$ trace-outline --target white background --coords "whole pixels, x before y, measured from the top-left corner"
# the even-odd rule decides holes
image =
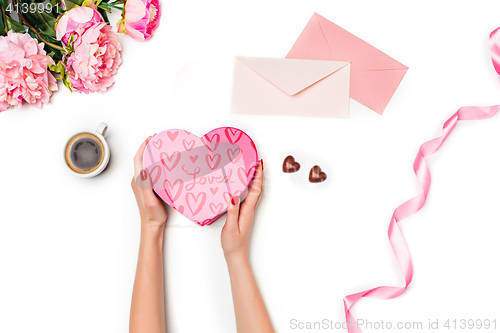
[[[130,185],[133,172],[132,159],[140,143],[150,135],[171,128],[182,128],[201,135],[220,125],[242,128],[254,139],[265,166],[265,194],[259,207],[251,242],[251,263],[277,332],[298,332],[290,328],[290,321],[344,320],[342,299],[346,295],[380,285],[403,286],[403,277],[389,244],[386,233],[391,214],[398,205],[421,192],[411,167],[420,144],[441,134],[442,123],[461,106],[500,104],[500,83],[489,58],[488,34],[500,24],[499,1],[347,1],[233,1],[195,1],[161,1],[162,22],[150,41],[141,43],[121,35],[123,64],[115,78],[117,83],[105,94],[81,95],[69,92],[63,85],[43,110],[28,107],[0,112],[0,333],[127,332],[131,293],[139,243],[139,215]],[[355,317],[376,322],[422,321],[425,328],[429,319],[439,319],[441,327],[446,319],[496,319],[500,328],[500,297],[498,256],[500,249],[500,114],[486,121],[460,122],[440,151],[427,160],[433,177],[428,201],[422,210],[400,224],[411,251],[415,273],[411,286],[401,297],[388,301],[364,299],[353,309]],[[315,11],[397,59],[410,68],[382,117],[351,99],[351,119],[333,119],[229,115],[234,55],[284,57]],[[165,277],[168,332],[236,332],[228,275],[220,244],[220,232],[226,217],[207,227],[198,227],[170,209],[165,239]],[[61,164],[61,145],[68,134],[79,128],[96,128],[101,121],[109,123],[107,139],[113,154],[106,172],[93,179],[78,179],[66,173]],[[326,182],[318,185],[307,182],[308,170],[318,163],[329,176]],[[281,173],[282,160],[291,153],[303,166],[297,174]]]

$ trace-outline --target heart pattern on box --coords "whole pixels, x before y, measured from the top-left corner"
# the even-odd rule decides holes
[[[153,189],[162,200],[185,216],[201,226],[209,225],[227,211],[230,200],[232,196],[242,197],[246,195],[248,187],[254,177],[258,163],[257,151],[252,139],[244,132],[234,127],[221,127],[211,131],[200,138],[188,131],[177,129],[170,129],[157,134],[151,139],[146,147],[143,157],[143,167],[148,170],[152,184]]]

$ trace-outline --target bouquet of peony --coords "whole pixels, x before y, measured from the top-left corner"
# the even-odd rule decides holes
[[[21,107],[25,102],[41,109],[48,102],[53,92],[57,90],[57,80],[61,80],[69,90],[84,93],[103,92],[115,82],[113,76],[121,65],[121,46],[117,34],[113,32],[107,16],[114,8],[121,11],[121,17],[116,26],[118,33],[127,34],[133,38],[142,41],[150,38],[154,29],[158,26],[160,17],[159,0],[0,0],[0,112],[10,108]]]

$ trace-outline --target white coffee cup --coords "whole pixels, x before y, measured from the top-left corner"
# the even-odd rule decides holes
[[[100,174],[106,167],[109,161],[110,157],[110,150],[108,145],[104,137],[107,132],[108,126],[106,123],[102,122],[95,131],[90,129],[81,129],[76,131],[72,133],[64,143],[63,154],[63,164],[65,169],[70,173],[75,176],[83,178],[89,178],[94,177]],[[98,138],[102,144],[104,149],[103,150],[104,157],[100,165],[96,169],[91,172],[85,173],[81,173],[77,172],[70,167],[66,159],[66,153],[67,147],[71,140],[76,136],[82,134],[90,134]]]

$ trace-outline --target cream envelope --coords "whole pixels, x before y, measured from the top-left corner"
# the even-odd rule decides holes
[[[308,60],[246,57],[235,57],[232,104],[231,113],[242,114],[281,115],[321,117],[333,117],[348,118],[349,111],[350,63],[341,61]]]

